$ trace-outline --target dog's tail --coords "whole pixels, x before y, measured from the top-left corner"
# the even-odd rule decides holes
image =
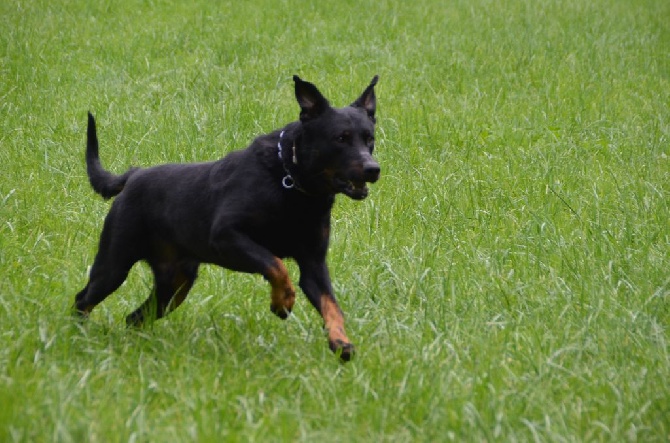
[[[99,146],[97,136],[95,120],[92,114],[89,111],[88,116],[87,141],[86,159],[87,171],[90,183],[93,189],[104,198],[108,199],[115,196],[121,192],[130,176],[136,172],[138,168],[132,168],[120,176],[111,173],[103,168],[100,162],[98,150]]]

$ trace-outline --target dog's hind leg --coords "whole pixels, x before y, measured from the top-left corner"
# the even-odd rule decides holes
[[[86,316],[100,303],[124,282],[131,268],[142,256],[142,241],[131,218],[127,217],[119,222],[118,213],[118,199],[106,218],[100,239],[98,251],[89,274],[89,280],[85,288],[76,295],[73,308],[80,316]]]
[[[86,316],[101,302],[124,282],[132,265],[124,266],[107,266],[106,260],[98,254],[90,273],[89,281],[83,290],[76,295],[73,309],[81,316]]]
[[[154,274],[155,282],[154,288],[151,294],[143,304],[132,313],[126,317],[126,321],[129,326],[141,326],[147,318],[152,319],[157,319],[161,318],[171,311],[175,309],[184,301],[196,278],[199,264],[192,261],[151,263],[151,267]]]

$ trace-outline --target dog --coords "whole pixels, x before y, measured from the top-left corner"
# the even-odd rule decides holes
[[[146,168],[131,168],[119,176],[106,170],[101,166],[95,118],[88,112],[86,159],[87,173],[92,189],[106,199],[116,197],[105,219],[97,251],[86,286],[76,295],[73,310],[81,317],[85,317],[124,282],[132,266],[139,261],[146,261],[154,274],[154,287],[146,301],[126,318],[127,325],[140,326],[146,321],[160,318],[181,305],[196,280],[200,264],[213,264],[235,271],[262,275],[271,287],[271,311],[283,320],[288,317],[294,305],[296,292],[282,259],[290,258],[297,263],[300,273],[299,286],[323,319],[330,349],[347,362],[354,354],[354,348],[345,331],[343,314],[334,296],[326,260],[330,237],[331,213],[336,195],[341,193],[355,200],[364,200],[368,195],[368,183],[375,183],[380,178],[380,166],[373,156],[374,145],[377,75],[350,106],[335,109],[315,86],[295,75],[293,79],[300,112],[298,120],[268,134],[259,136],[245,149],[232,152],[218,161],[188,164],[167,164]]]

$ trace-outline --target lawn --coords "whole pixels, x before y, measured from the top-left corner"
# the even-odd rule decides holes
[[[432,441],[669,441],[670,432],[670,4],[667,0],[411,1],[226,1],[124,0],[103,2],[27,0],[0,3],[0,331],[0,442],[289,441],[321,442]],[[141,330],[126,329],[124,319],[151,291],[152,275],[145,265],[136,265],[126,283],[81,326],[68,315],[75,294],[84,286],[108,204],[89,188],[83,159],[87,110],[96,114],[103,165],[118,173],[133,165],[214,160],[299,117],[291,75],[315,82],[334,105],[343,106],[355,99],[375,74],[379,74],[376,154],[383,174],[363,203],[337,197],[328,266],[358,355],[345,365],[329,352],[319,316],[300,293],[293,316],[282,322],[269,312],[269,287],[262,278],[204,266],[187,302],[169,317]],[[298,281],[297,266],[288,262],[293,280]]]

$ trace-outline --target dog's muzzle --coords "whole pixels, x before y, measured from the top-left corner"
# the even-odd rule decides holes
[[[368,196],[369,190],[366,183],[374,183],[379,179],[380,173],[380,166],[376,161],[371,160],[366,162],[361,171],[356,171],[359,173],[351,174],[346,178],[336,178],[335,181],[339,191],[351,198],[355,200],[360,200],[364,199]]]

